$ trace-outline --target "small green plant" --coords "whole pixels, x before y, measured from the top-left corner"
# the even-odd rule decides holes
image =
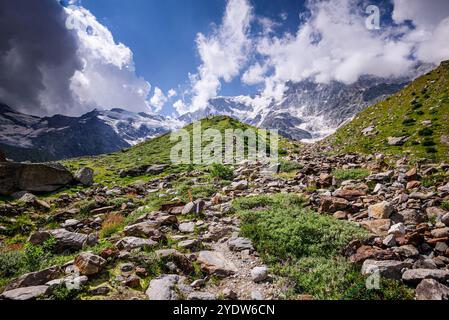
[[[232,180],[234,176],[234,172],[232,168],[233,167],[228,166],[218,163],[213,163],[210,169],[210,173],[211,177],[215,178],[219,178],[225,180]]]
[[[122,230],[125,224],[124,223],[125,219],[122,215],[118,214],[109,214],[106,218],[102,224],[102,227],[100,231],[100,237],[103,238],[107,238],[118,232]]]
[[[428,128],[424,128],[418,131],[418,133],[419,136],[424,136],[422,137],[427,136],[425,137],[429,136],[432,136],[434,132],[433,131],[432,129]]]
[[[287,173],[295,171],[300,169],[304,166],[298,162],[294,161],[281,161],[280,164],[280,172],[283,172]]]
[[[449,211],[449,201],[443,201],[441,204],[441,208],[447,211]]]
[[[371,174],[369,170],[361,168],[355,168],[353,169],[338,169],[333,171],[332,173],[335,178],[342,180],[360,180],[365,178]]]
[[[25,256],[22,251],[16,250],[11,251],[0,252],[0,278],[9,278],[17,274],[24,268],[26,264],[25,260]]]

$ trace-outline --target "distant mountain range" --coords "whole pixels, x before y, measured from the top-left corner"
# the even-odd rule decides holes
[[[213,115],[226,115],[248,124],[267,129],[278,129],[280,134],[290,139],[308,141],[319,140],[331,134],[361,111],[370,106],[399,91],[417,76],[425,73],[433,67],[421,64],[416,70],[416,75],[408,78],[392,79],[364,76],[350,86],[334,81],[327,84],[319,84],[312,81],[288,82],[284,97],[281,102],[272,102],[267,105],[254,103],[254,99],[248,96],[222,97],[211,99],[207,108],[198,111],[185,114],[176,119],[165,117],[161,115],[131,112],[120,109],[105,111],[95,110],[79,117],[70,117],[59,115],[48,117],[39,117],[22,114],[3,104],[0,104],[0,150],[4,151],[8,158],[18,161],[49,161],[81,156],[114,152],[181,127],[192,122]]]
[[[95,110],[79,117],[70,117],[59,115],[48,117],[39,117],[22,114],[3,104],[0,104],[0,149],[4,151],[8,158],[18,161],[48,161],[81,156],[94,155],[113,152],[152,138],[180,127],[183,123],[162,116],[143,113],[134,113],[120,109],[113,109],[109,111],[103,111]]]

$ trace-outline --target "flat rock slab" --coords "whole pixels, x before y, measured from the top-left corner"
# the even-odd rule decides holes
[[[214,251],[201,251],[197,259],[200,264],[203,271],[220,277],[226,277],[235,273],[238,271],[236,267],[232,262],[225,258],[225,257],[222,253]]]
[[[145,239],[134,237],[126,237],[118,241],[116,245],[119,249],[130,250],[138,248],[147,249],[151,248],[157,245],[157,242],[149,239]]]
[[[412,269],[404,272],[402,276],[402,280],[407,283],[415,285],[419,284],[422,280],[427,279],[433,279],[439,282],[444,283],[449,280],[449,271],[445,270],[425,269]]]
[[[49,287],[44,285],[45,286],[36,286],[20,288],[8,291],[3,292],[0,296],[0,299],[9,300],[18,300],[22,301],[35,299],[46,294],[48,290]]]
[[[151,281],[147,290],[146,294],[150,300],[165,300],[163,301],[172,300],[178,300],[179,296],[176,290],[176,286],[180,280],[180,277],[177,275],[164,275],[152,280]]]

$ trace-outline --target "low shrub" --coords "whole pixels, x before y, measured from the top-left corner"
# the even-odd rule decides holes
[[[352,169],[337,169],[332,172],[332,175],[336,178],[342,180],[360,180],[365,178],[369,176],[371,173],[369,170],[361,168],[356,168]]]
[[[234,172],[232,167],[217,163],[213,163],[210,169],[210,173],[211,177],[215,178],[219,178],[225,180],[232,180],[234,176]]]
[[[107,238],[120,231],[124,228],[125,223],[125,219],[122,215],[111,213],[113,214],[109,214],[103,222],[102,225],[100,232],[100,237],[103,238]]]

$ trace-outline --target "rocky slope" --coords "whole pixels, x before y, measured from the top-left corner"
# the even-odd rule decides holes
[[[418,78],[405,88],[386,100],[370,107],[360,113],[349,123],[337,131],[335,135],[329,138],[324,144],[332,145],[339,152],[360,152],[367,153],[380,152],[400,157],[404,154],[414,158],[448,159],[449,155],[449,61],[441,63],[438,68]]]
[[[43,118],[22,114],[5,105],[0,104],[0,147],[5,153],[8,158],[18,161],[48,161],[90,155],[95,155],[113,152],[152,138],[179,127],[181,123],[175,120],[167,119],[161,116],[142,113],[138,114],[119,109],[115,109],[108,111],[101,111],[95,110],[80,117],[70,117],[58,115]]]
[[[189,299],[409,299],[449,299],[449,165],[444,163],[398,161],[393,162],[381,155],[330,155],[331,148],[314,145],[297,147],[293,144],[286,144],[277,175],[262,174],[262,164],[243,162],[233,166],[231,182],[227,172],[200,166],[172,166],[164,156],[147,157],[139,162],[149,166],[143,170],[131,170],[132,161],[120,167],[120,160],[104,156],[94,159],[80,159],[65,163],[74,171],[93,164],[95,185],[89,187],[73,187],[49,197],[37,199],[31,194],[21,194],[21,200],[0,205],[0,285],[3,289],[0,299],[147,299],[156,300]],[[143,156],[142,146],[156,151],[165,138],[161,137],[129,149],[121,158]],[[240,124],[228,118],[220,117],[207,120],[203,129],[214,127],[219,129]],[[380,287],[367,289],[364,282],[372,275],[380,277]],[[121,174],[123,168],[132,173],[132,177]]]

